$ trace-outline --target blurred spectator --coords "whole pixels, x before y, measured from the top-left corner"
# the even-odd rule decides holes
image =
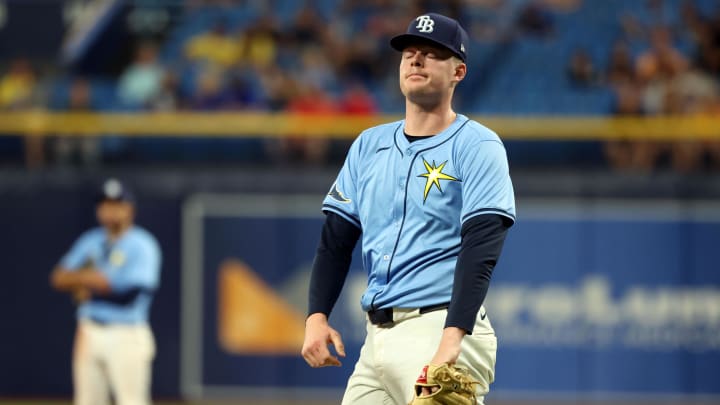
[[[710,75],[695,68],[691,68],[679,74],[670,82],[665,95],[665,114],[670,115],[685,115],[694,116],[712,113],[712,109],[719,97],[718,84]],[[709,142],[690,140],[678,140],[669,146],[669,151],[672,168],[680,172],[690,172],[702,169],[705,154],[712,156],[712,152],[717,142]]]
[[[10,64],[8,71],[0,80],[0,109],[21,109],[31,107],[33,100],[33,94],[36,82],[36,76],[28,60],[24,59],[14,59]]]
[[[223,68],[227,68],[236,64],[242,58],[241,49],[237,39],[233,36],[228,34],[226,24],[224,20],[218,20],[209,31],[203,33],[190,39],[185,46],[185,55],[187,59],[191,61],[206,62]]]
[[[330,142],[325,138],[314,138],[299,136],[290,136],[276,140],[271,140],[267,145],[269,155],[279,164],[298,164],[321,165],[326,163]],[[300,114],[306,116],[315,116],[320,117],[329,115],[337,112],[334,100],[324,91],[311,83],[304,83],[300,82],[298,94],[288,104],[287,111],[292,114]]]
[[[604,146],[605,153],[611,168],[622,171],[630,171],[640,173],[647,173],[653,171],[663,150],[662,145],[655,141],[623,139],[624,140],[610,141],[606,142]],[[642,115],[642,88],[637,82],[622,82],[615,87],[616,102],[613,113],[619,117],[637,117]]]
[[[698,61],[701,68],[714,75],[720,76],[720,7],[718,7],[713,17],[701,26],[698,46],[699,50]]]
[[[216,68],[207,68],[201,72],[196,79],[194,91],[190,100],[189,107],[194,110],[209,111],[225,109],[230,106],[231,102],[230,96],[225,89],[225,80],[222,69]]]
[[[8,70],[0,79],[0,110],[20,110],[32,108],[36,102],[36,94],[37,80],[36,75],[29,61],[21,58],[10,61]],[[42,165],[45,159],[44,146],[44,140],[40,133],[29,133],[24,139],[24,157],[26,165],[30,168],[38,167]]]
[[[613,111],[613,114],[620,116],[638,116],[643,115],[642,104],[642,87],[638,84],[634,82],[625,82],[615,87],[615,103]]]
[[[337,111],[335,102],[331,96],[326,91],[310,82],[299,82],[298,93],[290,101],[287,107],[287,111],[293,113],[300,113],[312,115],[321,115],[334,113]]]
[[[668,91],[674,93],[678,106],[672,109],[677,113],[690,114],[707,113],[711,111],[712,107],[720,94],[718,82],[709,74],[691,65],[689,68],[677,74],[670,82]]]
[[[584,49],[577,49],[571,56],[567,69],[567,75],[570,81],[570,83],[577,87],[589,87],[598,84],[598,75],[594,64],[588,52]]]
[[[162,82],[164,75],[164,68],[158,63],[157,56],[157,48],[154,43],[144,42],[139,45],[135,55],[135,59],[120,77],[118,87],[118,97],[122,105],[130,107],[139,107],[144,108],[149,107],[150,102],[156,98],[161,90]]]
[[[498,42],[502,43],[510,40],[514,34],[516,22],[518,4],[512,1],[500,0],[471,0],[467,2],[466,11],[470,18],[467,24],[470,36],[480,41],[488,43]]]
[[[645,87],[643,104],[643,109],[646,113],[655,114],[662,113],[664,109],[663,105],[669,81],[689,68],[689,61],[680,51],[673,46],[671,32],[666,26],[652,27],[650,41],[650,48],[639,55],[636,61],[636,76]]]
[[[646,94],[646,85],[654,81],[658,78],[657,66],[654,59],[639,62],[636,66],[633,62],[629,47],[624,41],[617,41],[611,50],[608,64],[606,81],[613,89],[616,98],[612,113],[619,117],[637,117],[645,114],[647,107],[644,103]],[[654,170],[663,150],[662,145],[654,141],[630,139],[607,141],[604,148],[609,165],[615,170],[647,173]]]
[[[174,71],[166,70],[163,74],[158,91],[150,101],[149,106],[151,110],[160,111],[172,111],[184,108],[182,101],[182,97],[180,88],[178,75]]]
[[[680,37],[685,37],[697,46],[701,42],[701,37],[704,36],[708,23],[697,7],[694,0],[683,0],[683,1],[680,7],[680,20],[676,28],[676,31]]]
[[[277,66],[271,66],[260,72],[260,82],[263,93],[262,97],[270,110],[275,111],[285,110],[292,99],[297,94],[298,84],[290,75]]]
[[[280,34],[276,27],[273,15],[269,13],[264,15],[240,35],[240,52],[242,60],[259,69],[264,68],[271,64],[275,61],[277,53],[277,42]]]
[[[325,40],[326,24],[316,10],[311,4],[307,3],[297,14],[291,26],[287,32],[289,39],[298,46],[313,45],[321,44]]]
[[[520,11],[516,23],[516,27],[520,33],[541,38],[553,34],[554,30],[554,25],[552,16],[548,8],[539,0],[530,0]]]
[[[634,81],[635,74],[633,64],[632,56],[629,48],[624,41],[617,41],[614,45],[611,51],[606,71],[605,81],[612,86],[616,86],[631,83]]]
[[[358,82],[353,84],[349,84],[347,88],[343,93],[340,102],[340,112],[355,115],[368,115],[376,113],[378,109],[374,99],[368,90]]]
[[[652,35],[652,31],[659,26],[669,27],[673,25],[677,12],[669,2],[662,0],[638,0],[634,3],[641,3],[641,7],[637,8],[633,7],[629,7],[624,10],[633,10],[622,14],[620,22],[625,38],[633,44],[647,42]]]
[[[265,109],[266,105],[259,94],[258,85],[258,77],[253,69],[235,69],[228,73],[226,78],[227,84],[227,90],[229,102],[229,106],[233,109]]]
[[[351,78],[367,82],[374,80],[378,80],[382,76],[381,65],[378,60],[378,53],[376,47],[375,42],[372,38],[364,36],[355,36],[345,43],[338,56],[338,69],[342,79],[347,80]]]
[[[51,153],[56,164],[61,166],[78,165],[93,166],[100,163],[101,155],[99,138],[88,134],[58,133],[56,138],[50,143],[51,147]],[[70,86],[68,94],[68,105],[67,112],[74,112],[79,113],[92,111],[92,88],[90,82],[83,78],[78,78],[73,80]]]
[[[672,32],[667,26],[654,26],[650,32],[650,48],[638,56],[638,64],[645,63],[647,58],[649,63],[654,63],[657,67],[659,75],[667,77],[672,76],[686,69],[689,65],[688,58],[674,46]]]
[[[295,73],[297,80],[317,88],[329,90],[337,86],[337,81],[334,70],[324,53],[319,47],[311,46],[307,46],[301,51],[299,68]]]
[[[247,108],[256,108],[262,105],[253,83],[256,79],[251,69],[242,69],[224,70],[217,67],[206,67],[200,71],[195,79],[194,87],[189,99],[188,108],[195,110],[209,111],[224,110],[235,110]]]

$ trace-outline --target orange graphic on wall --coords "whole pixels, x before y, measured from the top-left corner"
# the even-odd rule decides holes
[[[230,353],[243,354],[299,355],[304,337],[304,316],[299,313],[252,271],[249,266],[239,260],[227,260],[220,266],[218,280],[218,334],[221,347]]]

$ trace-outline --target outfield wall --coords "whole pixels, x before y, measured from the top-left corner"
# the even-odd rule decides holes
[[[710,200],[573,198],[549,199],[522,197],[518,199],[518,224],[512,230],[494,277],[486,307],[499,335],[497,378],[492,396],[498,399],[521,398],[715,398],[720,392],[716,377],[720,371],[720,249],[720,204]],[[275,179],[277,187],[257,186],[218,187],[208,177],[203,193],[193,186],[175,184],[153,185],[153,177],[137,177],[138,221],[158,236],[164,253],[162,284],[151,313],[158,342],[158,355],[154,370],[155,396],[219,396],[241,394],[286,397],[332,398],[338,395],[362,341],[362,318],[357,304],[364,280],[363,271],[355,264],[333,319],[345,338],[350,355],[341,369],[310,370],[294,352],[300,343],[308,273],[321,222],[319,208],[328,174],[311,179]],[[70,350],[73,331],[72,304],[68,298],[49,289],[47,277],[54,264],[81,231],[94,224],[89,194],[100,177],[62,181],[39,177],[0,191],[3,230],[0,234],[1,264],[6,280],[0,284],[0,303],[5,308],[0,349],[0,396],[61,396],[70,394]]]

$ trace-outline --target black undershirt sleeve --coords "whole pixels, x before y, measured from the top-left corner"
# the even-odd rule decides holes
[[[329,316],[339,296],[348,273],[352,257],[352,253],[361,233],[359,228],[338,214],[331,212],[327,212],[325,222],[321,233],[321,237],[313,263],[309,292],[309,306],[308,315],[316,313],[322,313]]]
[[[488,289],[492,272],[499,258],[508,229],[512,226],[512,220],[503,216],[494,214],[485,214],[471,218],[464,223],[461,230],[461,247],[456,266],[451,300],[446,320],[445,327],[457,327],[471,334],[480,308],[485,299]]]

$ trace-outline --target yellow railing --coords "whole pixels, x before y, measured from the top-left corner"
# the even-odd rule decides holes
[[[175,136],[246,137],[282,137],[291,136],[351,139],[368,127],[401,119],[399,115],[354,116],[338,115],[304,115],[261,113],[200,113],[196,112],[123,114],[117,113],[52,113],[44,111],[0,112],[0,134],[11,135],[43,136],[57,134],[80,136],[116,135],[129,136]],[[533,140],[601,140],[624,139],[669,140],[720,140],[720,116],[666,117],[641,118],[518,116],[470,116],[498,133],[504,139]]]

